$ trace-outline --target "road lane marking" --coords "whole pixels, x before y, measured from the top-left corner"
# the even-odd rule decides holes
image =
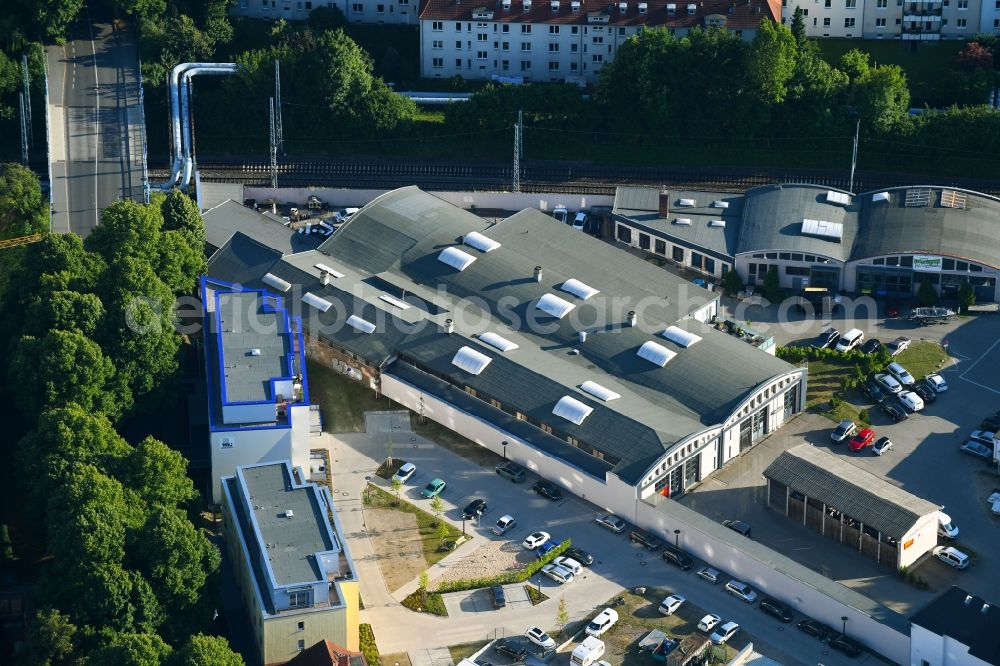
[[[997,339],[990,347],[959,376],[959,378],[987,390],[1000,395],[1000,390],[987,386],[966,377],[970,372],[1000,344],[1000,339]]]

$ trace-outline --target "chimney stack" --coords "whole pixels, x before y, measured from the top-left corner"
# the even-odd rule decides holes
[[[444,326],[446,334],[452,334],[454,331],[454,324],[453,320],[449,318],[445,320],[445,324]]]
[[[585,343],[587,339],[587,335],[588,335],[587,331],[580,331],[578,332],[579,338],[580,343]]]
[[[636,327],[636,315],[635,311],[630,311],[627,313],[626,320],[627,326],[632,327]]]
[[[537,265],[534,269],[534,273],[535,281],[537,282],[541,282],[542,280],[542,267]]]
[[[321,283],[324,285],[329,285],[331,282],[331,277],[330,273],[326,271],[321,271]]]
[[[658,213],[661,218],[667,218],[670,214],[670,196],[668,190],[664,190],[659,193],[659,200]]]

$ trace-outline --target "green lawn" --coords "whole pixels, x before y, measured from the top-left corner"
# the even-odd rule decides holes
[[[364,415],[366,411],[386,410],[400,407],[386,398],[377,398],[374,392],[365,385],[311,359],[307,359],[307,369],[311,401],[321,405],[324,422],[324,429],[328,432],[363,432],[365,427]]]
[[[436,563],[450,553],[437,550],[442,541],[438,534],[437,520],[431,514],[402,499],[397,502],[395,495],[373,485],[368,485],[364,497],[364,503],[366,507],[406,512],[415,515],[422,544],[422,551],[428,567]],[[461,534],[461,530],[445,522],[447,529],[447,535],[444,539],[457,539]]]
[[[944,366],[948,359],[947,354],[939,343],[927,341],[915,342],[906,350],[897,356],[895,360],[905,367],[915,379],[919,379],[927,375],[938,371]]]
[[[458,663],[463,659],[469,658],[485,646],[486,642],[478,641],[474,642],[449,646],[450,655],[454,663]]]
[[[836,65],[843,54],[852,49],[858,49],[870,54],[872,64],[898,64],[907,74],[911,95],[911,106],[918,107],[927,104],[931,106],[949,106],[948,89],[953,59],[964,46],[962,40],[919,43],[914,50],[911,46],[918,43],[898,40],[818,39],[816,43],[825,59],[832,65]]]
[[[846,362],[840,362],[830,359],[809,360],[808,389],[806,399],[806,409],[818,409],[825,416],[835,422],[848,419],[864,425],[869,424],[850,403],[842,401],[831,411],[826,408],[836,393],[840,393],[842,380],[854,375],[854,364]]]

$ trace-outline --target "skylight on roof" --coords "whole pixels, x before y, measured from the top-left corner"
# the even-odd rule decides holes
[[[677,205],[683,207],[696,207],[696,200],[686,198],[682,198],[678,200]]]
[[[676,218],[673,223],[677,225],[690,226],[691,224],[691,218]]]
[[[325,264],[318,263],[313,266],[320,271],[325,272],[336,278],[343,278],[344,274],[337,271]]]
[[[583,300],[586,300],[600,292],[595,289],[576,279],[570,278],[563,283],[559,288],[563,291],[569,293]]]
[[[490,357],[467,346],[463,346],[456,354],[452,360],[452,364],[465,371],[477,376],[489,365],[492,360]]]
[[[475,257],[455,247],[448,247],[439,254],[438,260],[462,272],[477,259]]]
[[[520,346],[494,332],[486,332],[478,335],[479,340],[486,344],[504,352],[510,351],[518,348]]]
[[[823,220],[815,220],[807,218],[803,219],[801,232],[806,235],[818,236],[822,238],[841,241],[843,233],[843,223],[831,222]]]
[[[376,325],[362,318],[355,315],[350,315],[346,321],[347,325],[356,330],[363,333],[370,334],[376,330]]]
[[[729,209],[729,203],[725,201],[721,200],[717,200],[713,202],[713,207],[720,209]]]
[[[890,202],[890,197],[889,192],[885,191],[886,192],[879,192],[874,194],[872,198],[872,203],[885,202]]]
[[[828,191],[826,195],[826,201],[831,204],[848,205],[850,202],[850,197],[847,193],[832,191]]]
[[[576,306],[552,294],[546,294],[539,298],[536,304],[536,308],[543,311],[552,316],[561,319]]]
[[[710,220],[707,226],[711,227],[724,228],[726,224],[725,220]]]
[[[332,307],[332,303],[310,292],[303,295],[302,300],[303,302],[316,308],[323,312],[327,311]]]
[[[619,394],[595,382],[589,380],[584,382],[580,386],[581,390],[591,395],[592,395],[605,402],[618,399],[622,396]]]
[[[262,277],[262,281],[269,286],[282,292],[286,292],[290,289],[291,285],[290,283],[271,273],[267,273]]]
[[[581,425],[586,418],[593,412],[593,408],[578,400],[570,396],[563,396],[557,403],[552,411],[554,415],[559,416],[577,425]]]
[[[700,336],[686,331],[676,326],[670,326],[660,334],[665,338],[682,347],[687,348],[703,339]]]
[[[384,294],[379,296],[380,300],[385,302],[398,308],[405,310],[410,308],[410,305],[401,300],[389,295]]]
[[[462,240],[464,244],[486,253],[490,252],[501,247],[500,243],[488,237],[481,233],[473,231],[465,235]]]
[[[638,356],[660,367],[664,366],[677,354],[655,342],[651,341],[647,341],[636,352]]]

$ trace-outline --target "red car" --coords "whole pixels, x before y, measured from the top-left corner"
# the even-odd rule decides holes
[[[875,439],[875,432],[870,428],[865,428],[856,434],[849,442],[849,446],[852,451],[858,451],[864,448],[872,445]]]

